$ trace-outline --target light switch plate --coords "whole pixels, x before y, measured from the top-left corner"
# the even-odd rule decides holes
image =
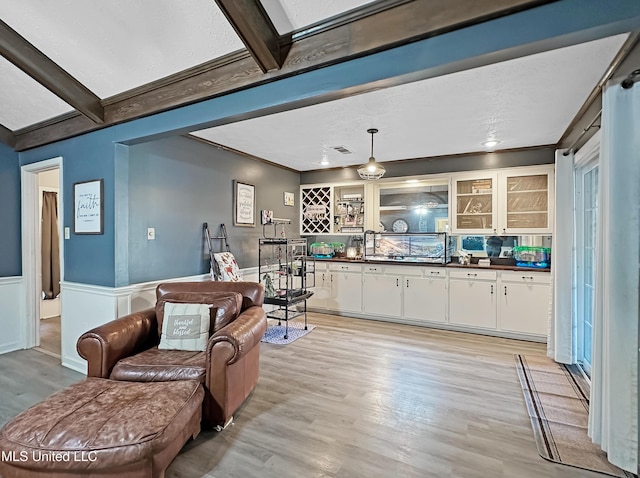
[[[147,239],[150,240],[155,240],[155,229],[153,228],[148,228],[147,231]]]
[[[66,239],[70,239],[70,229],[69,227],[65,227],[64,230],[64,238]]]

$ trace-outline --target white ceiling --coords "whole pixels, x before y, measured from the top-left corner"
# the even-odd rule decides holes
[[[261,0],[262,5],[271,19],[279,34],[285,34],[302,28],[353,9],[373,2],[373,0],[324,0],[320,1],[308,0]]]
[[[556,144],[621,47],[627,34],[603,39],[448,75],[312,106],[199,131],[192,134],[300,171],[321,169],[320,161],[325,151],[330,163],[327,167],[350,166],[366,162],[370,152],[370,136],[365,132],[369,128],[379,128],[374,140],[374,155],[379,162],[481,151],[483,142],[492,138],[500,141],[495,150]],[[330,147],[343,145],[353,153],[344,156]]]
[[[302,171],[319,169],[323,154],[327,156],[330,168],[364,163],[369,155],[370,136],[365,131],[374,126],[381,131],[375,138],[375,157],[382,161],[480,151],[482,142],[492,136],[501,141],[497,149],[543,145],[556,143],[627,37],[622,35],[597,41],[314,106],[201,131],[197,135],[223,145]],[[242,43],[213,0],[117,0],[101,1],[71,0],[22,0],[0,2],[0,18],[97,95],[104,99],[243,48]],[[4,59],[0,58],[0,124],[14,131],[71,111],[71,107]],[[279,32],[284,34],[374,2],[370,0],[261,0]],[[343,155],[330,148],[339,145],[347,147],[353,154]]]
[[[111,0],[107,1],[67,0],[26,0],[12,1],[0,1],[0,18],[100,98],[104,99],[244,48],[243,44],[213,0]],[[15,66],[0,57],[0,124],[14,131],[71,111],[71,107],[27,76]],[[274,21],[280,33],[287,33],[371,2],[359,0],[263,0],[266,10],[274,16]]]
[[[54,95],[26,74],[2,57],[0,57],[0,124],[11,130],[16,130],[49,118],[71,111],[72,107]]]

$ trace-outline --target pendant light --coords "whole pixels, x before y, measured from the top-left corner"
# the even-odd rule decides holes
[[[385,174],[386,170],[381,164],[377,163],[373,155],[373,135],[378,132],[378,129],[373,128],[367,130],[367,133],[371,134],[371,155],[367,163],[359,167],[357,171],[360,177],[360,178],[368,180],[376,180],[381,178]]]

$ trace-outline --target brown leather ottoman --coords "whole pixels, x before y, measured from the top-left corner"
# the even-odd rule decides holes
[[[92,477],[117,476],[121,478],[146,477],[163,477],[166,469],[189,438],[197,436],[200,430],[204,392],[200,383],[195,381],[153,382],[146,383],[124,382],[96,378],[88,378],[53,395],[18,415],[0,430],[0,475],[4,478],[24,478]]]

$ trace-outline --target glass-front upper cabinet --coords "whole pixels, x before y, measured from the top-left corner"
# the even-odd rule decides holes
[[[554,194],[554,165],[544,165],[500,170],[493,172],[453,175],[453,195],[455,203],[455,209],[452,215],[452,234],[476,234],[505,236],[527,234],[552,234]]]
[[[552,212],[554,175],[552,165],[538,168],[531,168],[526,173],[512,172],[502,172],[499,177],[504,189],[502,196],[500,217],[504,218],[499,230],[502,234],[541,233],[548,234],[552,232]]]
[[[468,233],[487,234],[496,233],[497,227],[496,209],[497,197],[497,178],[495,174],[485,174],[479,175],[454,177],[453,182],[453,194],[455,205],[452,221],[452,233]]]
[[[397,183],[380,184],[378,190],[378,204],[377,230],[398,233],[425,233],[448,232],[449,210],[449,183],[448,179],[441,181],[432,181],[409,180]]]

